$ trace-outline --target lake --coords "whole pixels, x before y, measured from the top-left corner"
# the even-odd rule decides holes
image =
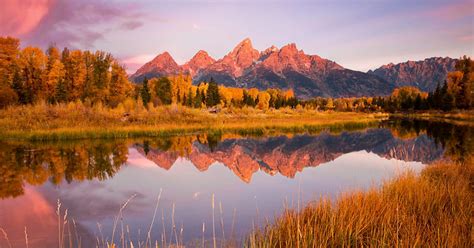
[[[286,208],[298,209],[325,196],[333,198],[344,191],[365,190],[408,170],[419,172],[430,163],[443,159],[460,160],[472,151],[473,128],[449,123],[402,119],[388,119],[366,129],[332,132],[328,130],[315,133],[244,136],[223,133],[213,134],[201,133],[189,136],[122,140],[91,140],[43,142],[0,141],[0,238],[0,247],[9,247],[5,234],[13,247],[25,247],[25,232],[30,247],[58,247],[58,237],[63,237],[66,245],[89,247],[102,246],[112,239],[130,241],[137,247],[139,241],[145,242],[152,223],[151,238],[159,244],[183,244],[191,247],[201,245],[203,238],[206,246],[211,246],[214,235],[218,241],[240,243],[253,227],[269,222]],[[60,204],[60,216],[58,220],[58,200]],[[57,230],[59,220],[62,230]]]

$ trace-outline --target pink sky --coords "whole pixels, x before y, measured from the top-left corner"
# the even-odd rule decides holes
[[[288,43],[295,43],[306,52],[336,61],[347,68],[364,71],[392,62],[396,63],[408,60],[417,60],[435,56],[459,57],[465,55],[473,56],[474,18],[474,0],[447,1],[443,0],[409,1],[372,1],[368,0],[356,1],[265,1],[227,1],[223,3],[208,1],[110,0],[3,0],[0,12],[0,35],[8,35],[21,38],[23,45],[33,45],[45,48],[53,42],[58,46],[85,49],[98,49],[110,52],[125,64],[130,72],[160,53],[168,50],[178,63],[184,63],[200,49],[208,51],[210,55],[217,59],[223,56],[245,37],[250,37],[256,49],[262,50],[273,45],[280,47]]]

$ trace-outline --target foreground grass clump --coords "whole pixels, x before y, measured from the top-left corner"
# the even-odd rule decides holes
[[[387,116],[383,114],[343,113],[325,112],[300,109],[259,110],[252,108],[244,108],[240,109],[232,108],[224,109],[218,113],[209,113],[207,109],[194,109],[176,105],[144,108],[143,106],[123,106],[116,108],[108,108],[101,105],[87,106],[80,102],[75,103],[51,105],[42,103],[30,106],[14,106],[0,111],[0,139],[56,140],[95,138],[123,138],[149,136],[153,137],[180,134],[192,134],[196,132],[213,131],[211,132],[226,131],[242,134],[249,133],[264,133],[276,130],[293,132],[319,130],[321,126],[336,126],[334,128],[359,127],[368,123],[372,123]]]
[[[247,243],[248,247],[398,247],[473,247],[474,243],[473,214],[474,200],[474,166],[471,161],[463,165],[455,165],[444,163],[440,163],[429,166],[418,176],[411,173],[404,174],[393,180],[385,183],[381,188],[357,193],[344,194],[334,201],[322,199],[317,203],[308,206],[299,213],[293,210],[288,210],[272,224],[251,234]]]

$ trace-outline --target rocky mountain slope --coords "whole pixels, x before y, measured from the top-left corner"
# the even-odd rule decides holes
[[[369,71],[368,74],[376,75],[390,82],[394,82],[397,87],[406,86],[414,86],[419,88],[424,91],[433,91],[436,87],[438,83],[442,84],[445,79],[448,72],[453,71],[457,60],[447,57],[444,58],[440,57],[434,57],[419,61],[408,61],[403,63],[395,64],[391,63],[383,66],[373,71]]]
[[[215,62],[205,51],[200,51],[188,62],[180,66],[166,53],[160,55],[150,62],[146,64],[130,77],[133,81],[140,82],[145,77],[159,77],[165,75],[173,75],[181,73],[190,73],[195,84],[204,81],[208,81],[212,77],[219,83],[227,86],[265,89],[270,88],[293,89],[296,95],[301,98],[308,98],[318,96],[333,97],[389,95],[395,85],[384,80],[378,76],[346,69],[334,62],[315,55],[306,55],[303,50],[298,50],[295,44],[289,44],[279,49],[273,46],[261,52],[254,49],[249,38],[241,42],[229,53]]]
[[[166,76],[179,74],[182,70],[181,68],[175,61],[168,52],[165,52],[155,57],[155,58],[138,69],[136,73],[131,76],[131,79],[136,82],[141,81],[145,78],[160,77],[164,77]]]
[[[265,89],[269,88],[292,89],[299,98],[310,98],[318,96],[325,97],[346,97],[381,96],[390,94],[395,87],[406,86],[415,86],[424,91],[433,91],[438,82],[442,83],[448,72],[454,70],[456,59],[435,57],[419,61],[409,61],[404,63],[384,65],[377,69],[366,73],[347,69],[333,61],[314,55],[305,54],[303,50],[299,50],[294,43],[279,48],[272,46],[260,52],[253,47],[250,39],[244,39],[233,50],[219,60],[215,60],[206,52],[201,50],[188,62],[183,65],[179,66],[167,52],[159,55],[139,69],[131,78],[134,82],[139,82],[146,78],[176,75],[182,73],[191,75],[195,84],[204,81],[209,81],[211,77],[220,84],[233,87],[239,87]]]

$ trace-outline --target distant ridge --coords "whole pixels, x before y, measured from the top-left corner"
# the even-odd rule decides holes
[[[333,61],[314,55],[305,54],[303,50],[298,50],[296,44],[292,43],[279,48],[272,46],[262,51],[255,50],[250,39],[246,38],[239,43],[234,49],[222,58],[217,60],[209,56],[207,52],[202,50],[198,51],[191,60],[182,65],[178,65],[167,51],[162,53],[136,71],[130,78],[135,82],[141,82],[145,77],[149,78],[176,75],[181,73],[191,75],[195,84],[214,78],[218,83],[226,86],[265,89],[269,88],[292,89],[299,98],[310,98],[318,96],[325,97],[348,97],[381,96],[390,94],[396,86],[411,85],[419,86],[423,90],[430,90],[436,87],[437,82],[445,77],[448,71],[453,69],[455,60],[448,58],[433,58],[420,62],[407,62],[408,65],[390,64],[366,73],[347,69]],[[421,75],[414,75],[421,72]]]
[[[419,88],[424,91],[433,91],[436,87],[438,83],[442,84],[445,79],[448,72],[455,70],[455,65],[458,60],[447,57],[433,57],[418,61],[411,61],[395,64],[391,63],[383,66],[373,71],[367,72],[370,74],[376,75],[390,82],[394,82],[397,87],[406,86],[414,86]]]

